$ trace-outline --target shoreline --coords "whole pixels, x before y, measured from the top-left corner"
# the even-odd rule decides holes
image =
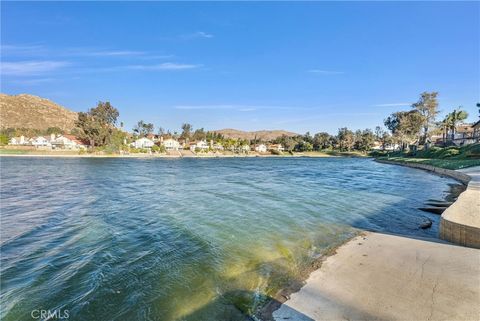
[[[339,247],[334,255],[327,258],[320,268],[311,273],[303,287],[272,313],[272,320],[308,321],[317,320],[475,320],[480,313],[478,301],[480,294],[479,280],[480,272],[479,258],[480,250],[457,246],[442,242],[371,232],[366,232]]]
[[[349,274],[343,275],[343,279],[355,279],[354,271],[356,268],[351,260],[352,255],[357,255],[357,259],[363,259],[369,264],[370,259],[366,258],[370,254],[362,254],[362,258],[358,258],[358,251],[356,248],[354,253],[350,253],[352,248],[360,245],[371,236],[380,240],[371,244],[371,248],[381,247],[386,240],[384,236],[395,239],[390,248],[387,250],[387,254],[380,258],[379,262],[390,262],[385,258],[390,258],[391,254],[400,251],[397,244],[408,242],[413,243],[402,249],[405,255],[410,255],[412,251],[411,246],[413,245],[413,250],[416,254],[430,243],[437,244],[442,244],[446,247],[451,247],[450,251],[454,252],[461,251],[459,247],[442,240],[441,235],[437,238],[432,240],[428,239],[423,240],[417,239],[410,241],[412,237],[393,236],[376,232],[360,231],[357,235],[350,238],[330,251],[326,253],[317,261],[312,264],[313,269],[303,281],[304,285],[298,291],[286,291],[286,296],[283,289],[272,301],[275,303],[268,303],[263,309],[265,314],[261,314],[264,320],[281,320],[286,319],[303,321],[306,320],[318,320],[331,319],[335,316],[339,319],[356,319],[361,318],[372,319],[378,319],[375,315],[365,314],[361,311],[356,311],[340,308],[341,303],[337,303],[325,297],[320,296],[316,297],[310,293],[314,290],[322,291],[327,286],[337,287],[335,278],[327,274],[334,274],[335,270],[326,272],[330,285],[326,284],[325,280],[318,282],[314,279],[325,272],[324,264],[334,264],[340,260],[340,265],[347,266],[353,269]],[[442,176],[447,176],[454,179],[462,184],[463,188],[457,189],[450,187],[448,194],[445,199],[455,200],[449,209],[463,193],[467,190],[471,177],[464,173],[452,170],[448,170],[427,165],[417,164],[399,163],[392,161],[382,161],[375,159],[377,162],[420,169]],[[475,253],[476,249],[469,249],[469,260],[473,256],[474,263],[479,263],[480,251]],[[376,274],[367,269],[366,281],[375,283],[374,276]],[[317,319],[303,313],[302,309],[310,312],[317,316],[320,315],[318,311],[323,311],[321,318]],[[313,307],[316,304],[316,310],[311,311],[310,306],[303,303],[308,300]],[[362,297],[366,294],[361,288],[361,293],[357,293],[353,296]],[[405,318],[404,311],[400,311],[396,317],[400,318]],[[382,301],[383,295],[381,294],[373,298],[377,301]],[[469,311],[470,315],[475,315],[480,313],[480,309],[476,309],[479,311]],[[430,257],[429,255],[427,259],[421,267],[423,277],[423,270]],[[391,287],[392,280],[388,279],[385,286]],[[480,268],[473,277],[480,277]],[[378,318],[379,319],[388,318],[392,319],[392,316],[387,317],[384,315]],[[339,256],[339,252],[343,253],[349,252],[347,256],[343,255]],[[411,316],[412,317],[418,319],[419,315],[418,313]],[[433,307],[429,317],[424,319],[429,320],[433,313]],[[480,297],[480,291],[476,291],[477,298]],[[381,267],[378,272],[382,272],[386,267]],[[390,302],[390,307],[384,307],[388,309],[396,302]],[[349,288],[343,295],[349,295]],[[416,289],[411,295],[416,296]],[[420,306],[416,311],[423,311]],[[443,273],[443,267],[438,267]],[[341,292],[346,289],[336,289]],[[352,314],[347,317],[344,315],[350,313]],[[364,302],[355,302],[360,305]],[[376,310],[377,314],[383,312]],[[415,256],[415,264],[418,260]],[[395,278],[395,274],[389,276]],[[388,267],[394,269],[393,265]],[[353,300],[359,300],[354,298],[349,298]],[[473,300],[470,295],[469,300]],[[359,262],[360,265],[366,264]],[[457,270],[462,267],[456,267]],[[438,282],[438,278],[434,290]],[[464,295],[461,299],[465,299]],[[457,313],[454,317],[458,317]],[[408,279],[409,276],[404,276]],[[473,266],[471,263],[469,267]]]
[[[289,300],[291,295],[300,291],[305,285],[311,274],[320,269],[324,262],[331,257],[336,255],[339,249],[353,240],[359,237],[363,237],[368,232],[360,230],[357,230],[354,234],[343,241],[326,249],[324,253],[313,259],[313,260],[309,265],[300,275],[300,282],[297,282],[290,284],[286,287],[279,290],[274,296],[269,298],[269,301],[257,310],[254,316],[262,321],[274,321],[273,313]]]
[[[375,158],[374,161],[381,163],[401,166],[413,168],[422,170],[441,176],[447,176],[454,179],[458,181],[464,185],[467,186],[471,179],[469,175],[463,173],[457,170],[453,170],[437,167],[431,165],[414,163],[399,162],[390,160],[381,160]]]
[[[110,154],[112,155],[104,154],[33,154],[4,154],[0,153],[0,157],[17,157],[40,158],[127,158],[160,159],[165,158],[170,159],[193,158],[191,159],[199,158],[203,159],[224,158],[303,158],[338,158],[342,157],[351,158],[372,158],[368,156],[356,156],[340,155],[318,154],[305,154],[283,155],[264,155],[260,154],[244,155],[195,155],[191,156],[169,155],[164,155],[134,154],[126,155]]]

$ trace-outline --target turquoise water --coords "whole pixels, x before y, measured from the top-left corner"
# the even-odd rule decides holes
[[[299,281],[313,259],[330,247],[340,244],[360,228],[423,237],[437,237],[439,216],[417,210],[427,199],[444,197],[452,180],[409,168],[380,164],[368,159],[326,158],[125,159],[1,158],[1,320],[32,320],[31,310],[68,310],[70,320],[241,320],[281,287]],[[434,221],[432,229],[424,230],[417,228],[426,216]]]

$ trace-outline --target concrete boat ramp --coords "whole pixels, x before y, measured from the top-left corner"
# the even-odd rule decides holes
[[[327,258],[320,268],[312,273],[301,290],[294,294],[277,310],[272,315],[275,320],[303,321],[320,320],[469,320],[480,320],[480,249],[472,248],[439,241],[417,239],[378,233],[366,233],[353,239],[338,249],[336,254]],[[462,245],[476,245],[480,238],[479,228],[480,206],[480,172],[478,168],[462,171],[473,178],[467,189],[459,198],[442,216],[446,214],[445,221],[455,223],[449,226],[442,237]],[[465,229],[461,224],[470,224]]]

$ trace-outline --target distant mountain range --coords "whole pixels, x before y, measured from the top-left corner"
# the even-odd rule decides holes
[[[23,128],[45,130],[51,127],[58,127],[65,131],[70,132],[75,126],[75,122],[78,117],[77,113],[67,109],[47,99],[32,95],[25,94],[13,95],[0,94],[0,128]]]
[[[252,140],[256,138],[257,139],[265,141],[269,141],[281,136],[285,135],[290,137],[299,135],[295,133],[283,130],[270,130],[250,131],[250,132],[233,129],[223,129],[221,130],[214,130],[214,132],[222,134],[225,138],[243,139]]]
[[[77,113],[46,99],[36,96],[27,94],[13,95],[0,94],[0,128],[23,128],[45,130],[51,127],[57,127],[69,133],[75,126],[75,122],[78,117]],[[290,136],[295,136],[299,134],[282,130],[265,130],[248,132],[234,129],[213,130],[227,138],[242,139],[252,140],[256,138],[260,140],[267,141],[272,140],[283,135]]]

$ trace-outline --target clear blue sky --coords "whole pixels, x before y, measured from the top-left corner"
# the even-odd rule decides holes
[[[208,129],[233,128],[247,130],[270,129],[286,129],[301,133],[325,131],[335,133],[339,127],[347,126],[353,129],[379,126],[390,112],[408,109],[422,91],[440,91],[440,108],[444,113],[462,105],[470,114],[470,122],[478,119],[476,105],[480,97],[480,2],[329,2],[198,3],[122,2],[3,2],[1,16],[2,92],[9,94],[29,93],[48,98],[76,111],[85,111],[100,101],[108,100],[120,110],[120,118],[128,129],[141,119],[175,131],[184,122]]]

